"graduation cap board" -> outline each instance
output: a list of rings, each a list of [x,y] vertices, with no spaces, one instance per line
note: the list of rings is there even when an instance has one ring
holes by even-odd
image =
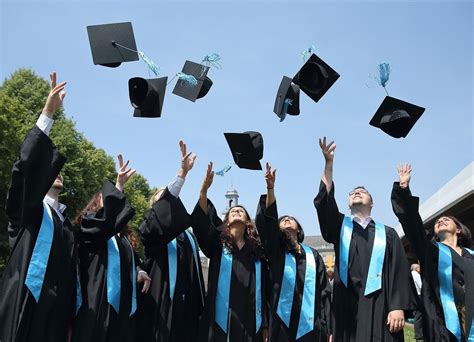
[[[204,97],[209,91],[213,83],[211,79],[206,75],[211,67],[187,60],[182,68],[182,72],[178,73],[178,80],[173,90],[173,94],[177,95],[193,102],[200,98]]]
[[[389,135],[395,138],[406,137],[414,125],[424,112],[425,108],[412,104],[390,96],[386,96],[373,117],[370,122],[371,125],[380,129]]]
[[[291,78],[284,76],[283,77],[279,87],[276,97],[273,110],[276,115],[280,118],[280,122],[284,120],[287,114],[292,115],[299,115],[300,113],[299,103],[300,87],[294,83]]]
[[[262,169],[260,161],[263,157],[263,136],[258,132],[248,131],[243,133],[224,133],[224,135],[230,148],[235,163],[241,168],[253,170],[260,170]]]
[[[131,22],[124,22],[122,23],[117,23],[87,26],[87,30],[94,64],[110,67],[117,67],[123,62],[137,61],[139,58]]]
[[[151,79],[147,79],[136,77],[130,79],[128,83],[129,85],[129,96],[131,104],[135,108],[134,113],[134,117],[146,117],[148,118],[161,117],[161,115],[166,89],[167,81],[167,77]]]
[[[300,87],[303,92],[316,102],[320,100],[340,76],[340,75],[325,62],[315,54],[313,53],[293,78],[292,82]]]

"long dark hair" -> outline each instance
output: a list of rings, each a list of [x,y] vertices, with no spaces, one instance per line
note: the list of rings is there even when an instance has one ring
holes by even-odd
[[[102,208],[101,201],[101,192],[97,192],[80,212],[79,212],[74,221],[74,225],[78,227],[80,227],[81,226],[82,218],[87,215],[98,211]]]
[[[257,230],[255,225],[247,211],[243,206],[238,205],[230,208],[225,215],[223,220],[223,224],[224,228],[221,234],[221,240],[226,249],[233,253],[238,250],[237,245],[230,231],[229,222],[229,216],[231,209],[238,207],[243,209],[245,213],[247,220],[245,223],[246,228],[244,234],[245,242],[250,245],[253,255],[258,259],[263,259],[264,257],[263,247]]]
[[[470,230],[456,218],[454,216],[448,215],[440,215],[440,216],[436,218],[435,223],[441,218],[443,217],[447,217],[451,219],[455,224],[457,229],[461,231],[457,234],[458,238],[458,246],[468,248],[472,248],[472,236]],[[439,241],[439,239],[435,233],[434,232],[434,225],[433,227],[433,236],[434,240]]]
[[[298,248],[299,243],[302,243],[304,239],[304,231],[301,225],[297,219],[291,216],[287,215],[282,215],[278,220],[278,230],[279,228],[282,234],[280,235],[282,240],[282,243],[288,252],[298,253]],[[287,217],[290,217],[296,222],[297,226],[297,241],[295,241],[293,237],[290,232],[289,232],[285,229],[280,229],[280,226],[281,221]]]

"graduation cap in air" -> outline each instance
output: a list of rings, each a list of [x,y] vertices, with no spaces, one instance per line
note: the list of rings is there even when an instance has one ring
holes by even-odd
[[[379,74],[376,80],[385,90],[387,94],[383,101],[370,121],[370,125],[379,128],[392,137],[397,138],[406,137],[417,121],[425,111],[425,108],[415,105],[393,97],[389,96],[386,87],[391,70],[388,63],[381,63],[378,67]]]
[[[287,114],[292,115],[299,115],[300,113],[299,103],[300,87],[294,83],[291,78],[284,76],[283,77],[279,87],[276,97],[273,110],[276,115],[280,118],[280,122],[284,120]]]
[[[339,74],[320,58],[315,54],[313,52],[309,58],[293,78],[292,82],[300,87],[303,92],[316,102],[320,100],[340,76]]]
[[[193,102],[200,98],[204,97],[209,91],[213,83],[211,79],[207,75],[210,68],[209,66],[186,60],[181,72],[177,74],[178,80],[173,90],[173,94],[177,95]]]
[[[129,85],[129,96],[132,106],[135,108],[134,113],[134,117],[149,117],[147,118],[161,117],[161,113],[163,105],[168,77],[166,77],[151,79],[146,79],[138,77],[130,79],[128,83]]]
[[[243,133],[224,133],[226,139],[232,153],[234,161],[239,167],[252,170],[260,170],[262,169],[260,161],[263,157],[263,136],[258,132],[248,131]]]
[[[124,22],[122,23],[117,23],[87,26],[87,30],[94,64],[115,68],[119,66],[122,62],[139,61],[139,56],[137,49],[131,22]]]

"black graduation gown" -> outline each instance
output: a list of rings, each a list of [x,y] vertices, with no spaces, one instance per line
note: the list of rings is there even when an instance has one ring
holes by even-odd
[[[222,252],[223,248],[220,236],[223,228],[221,219],[217,215],[216,210],[211,201],[208,200],[208,214],[206,215],[197,203],[192,214],[193,224],[193,229],[202,251],[210,260],[208,279],[208,289],[205,301],[205,307],[200,326],[200,341],[219,342],[252,342],[263,341],[262,330],[268,326],[266,303],[266,291],[262,291],[261,301],[262,317],[262,326],[256,333],[255,296],[256,281],[255,272],[255,258],[249,245],[245,244],[240,250],[233,253],[230,291],[229,300],[229,314],[228,333],[226,334],[215,321],[215,311],[216,297]],[[265,265],[262,261],[261,267],[262,271],[261,288],[265,289],[266,285],[265,276]]]
[[[406,319],[416,307],[416,294],[407,259],[400,240],[395,230],[386,226],[386,250],[383,267],[382,288],[368,296],[364,296],[365,286],[375,234],[375,224],[372,220],[364,230],[358,223],[354,222],[351,242],[349,247],[348,288],[341,282],[339,271],[339,247],[340,233],[344,215],[339,212],[334,196],[334,183],[329,194],[325,185],[322,181],[319,192],[314,201],[323,237],[327,242],[334,244],[336,258],[333,289],[333,312],[334,320],[333,335],[335,341],[355,341],[359,342],[382,341],[404,341],[403,330],[391,334],[386,324],[388,312],[395,310],[404,310]]]
[[[132,264],[132,254],[136,261],[136,270],[138,274],[138,262],[126,237],[122,235],[117,235],[134,215],[135,211],[130,205],[122,192],[117,189],[111,182],[107,181],[102,185],[103,207],[98,212],[87,214],[82,218],[79,236],[80,275],[83,298],[83,302],[74,324],[72,341],[95,342],[111,341],[115,342],[124,341],[134,341],[135,325],[135,315],[130,316],[133,286],[132,281],[137,281],[133,279]],[[108,253],[107,242],[112,237],[116,238],[120,260],[121,289],[119,313],[107,302],[107,281]]]
[[[422,287],[421,296],[423,327],[423,336],[428,341],[457,341],[454,335],[446,329],[443,311],[440,296],[440,289],[438,275],[438,259],[439,251],[435,242],[430,240],[425,232],[422,220],[418,212],[419,198],[412,196],[409,188],[402,189],[397,181],[393,186],[391,198],[394,212],[398,217],[404,231],[420,262],[421,269]],[[462,341],[466,341],[466,330],[470,328],[474,312],[474,258],[470,253],[463,249],[462,257],[448,246],[451,251],[452,258],[453,288],[454,299],[462,327]]]
[[[268,299],[270,303],[269,322],[269,336],[272,341],[297,341],[301,342],[312,341],[322,341],[327,342],[324,306],[322,302],[322,293],[327,287],[327,278],[325,265],[322,258],[316,250],[312,248],[316,264],[316,273],[314,325],[314,330],[296,340],[297,331],[300,315],[303,295],[306,266],[306,252],[302,249],[300,254],[294,254],[296,262],[297,270],[295,289],[289,329],[277,314],[277,310],[285,265],[286,246],[285,246],[282,234],[278,226],[278,214],[276,201],[270,207],[266,208],[266,195],[261,195],[259,204],[255,220],[260,237],[264,246],[269,265],[269,274],[270,290]]]
[[[65,341],[74,315],[77,270],[76,251],[72,226],[67,218],[63,224],[52,207],[51,210],[54,226],[54,233],[44,281],[38,303],[24,284],[32,254],[41,225],[43,214],[43,200],[65,162],[65,158],[61,155],[48,136],[35,125],[28,133],[21,148],[20,157],[13,167],[11,185],[9,190],[6,209],[9,220],[9,240],[11,252],[0,285],[0,340],[4,342],[15,341]]]
[[[145,252],[145,268],[152,280],[148,294],[142,296],[139,317],[137,340],[155,342],[178,342],[197,341],[199,318],[203,311],[205,290],[200,260],[197,261],[200,268],[196,269],[194,253],[191,243],[184,231],[191,225],[191,218],[180,199],[172,195],[167,189],[160,200],[154,203],[152,207],[146,214],[143,222],[140,227],[140,232]],[[170,298],[168,258],[167,244],[175,238],[177,239],[177,275],[173,302]],[[198,247],[197,241],[193,237],[197,249]]]

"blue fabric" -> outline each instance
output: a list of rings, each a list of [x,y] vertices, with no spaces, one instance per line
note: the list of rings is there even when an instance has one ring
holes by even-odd
[[[464,249],[472,255],[474,256],[474,250],[464,247]]]
[[[82,305],[82,293],[80,281],[79,275],[80,274],[76,273],[76,308],[75,310],[76,316],[79,311],[79,310]]]
[[[221,255],[221,260],[219,274],[216,297],[215,311],[215,321],[221,328],[227,334],[229,302],[230,288],[232,266],[232,253],[225,248],[223,248]]]
[[[220,176],[224,176],[224,174],[228,172],[232,167],[232,166],[228,164],[229,165],[227,165],[222,169],[214,173],[217,175]]]
[[[375,227],[375,235],[371,255],[368,273],[366,283],[364,295],[366,296],[380,289],[381,289],[382,275],[385,254],[386,246],[386,236],[385,225],[376,222]]]
[[[298,339],[314,329],[315,296],[316,280],[316,264],[315,260],[314,255],[310,247],[302,243],[301,246],[305,250],[306,258],[306,267],[305,274],[304,287],[301,310],[300,314],[298,327],[296,339]]]
[[[438,242],[438,277],[440,289],[440,297],[442,305],[446,327],[457,339],[459,342],[461,339],[461,329],[457,310],[454,299],[452,279],[452,256],[449,247],[443,244]]]
[[[136,312],[137,306],[136,291],[137,275],[133,248],[131,244],[129,243],[131,249],[132,267],[132,299],[130,316],[131,316]]]
[[[290,320],[296,280],[296,261],[294,256],[292,253],[286,252],[285,257],[285,262],[282,282],[280,291],[280,295],[278,304],[277,309],[277,313],[280,318],[289,329],[290,324]]]
[[[54,233],[54,225],[50,207],[45,203],[43,203],[43,214],[42,221],[35,244],[29,264],[27,274],[25,280],[25,285],[30,291],[37,302],[39,301],[48,262],[53,239]]]
[[[349,250],[352,234],[353,227],[352,222],[352,218],[345,215],[343,222],[340,234],[339,251],[339,272],[342,283],[347,287],[348,285],[347,278],[348,280],[348,268],[349,254]]]
[[[471,323],[470,332],[468,336],[468,337],[467,341],[470,342],[474,342],[474,318]]]
[[[177,276],[177,243],[176,239],[173,239],[173,240],[169,242],[167,246],[168,255],[169,287],[169,293],[171,301],[173,300],[174,296],[175,289]]]
[[[121,279],[120,256],[118,246],[116,240],[114,236],[107,241],[108,256],[107,273],[107,299],[110,305],[114,308],[117,313],[119,313],[120,304],[121,286]]]
[[[261,264],[260,260],[256,260],[258,261],[255,261],[255,273],[256,287],[255,291],[256,309],[255,313],[256,315],[256,332],[258,332],[261,326],[262,321],[261,298]]]
[[[142,60],[146,63],[148,67],[155,75],[155,76],[159,76],[160,69],[159,68],[148,56],[143,53],[145,52],[138,52]]]
[[[388,82],[391,71],[391,69],[389,63],[380,63],[378,66],[378,78],[377,80],[379,84],[383,87],[385,87],[387,82]]]

